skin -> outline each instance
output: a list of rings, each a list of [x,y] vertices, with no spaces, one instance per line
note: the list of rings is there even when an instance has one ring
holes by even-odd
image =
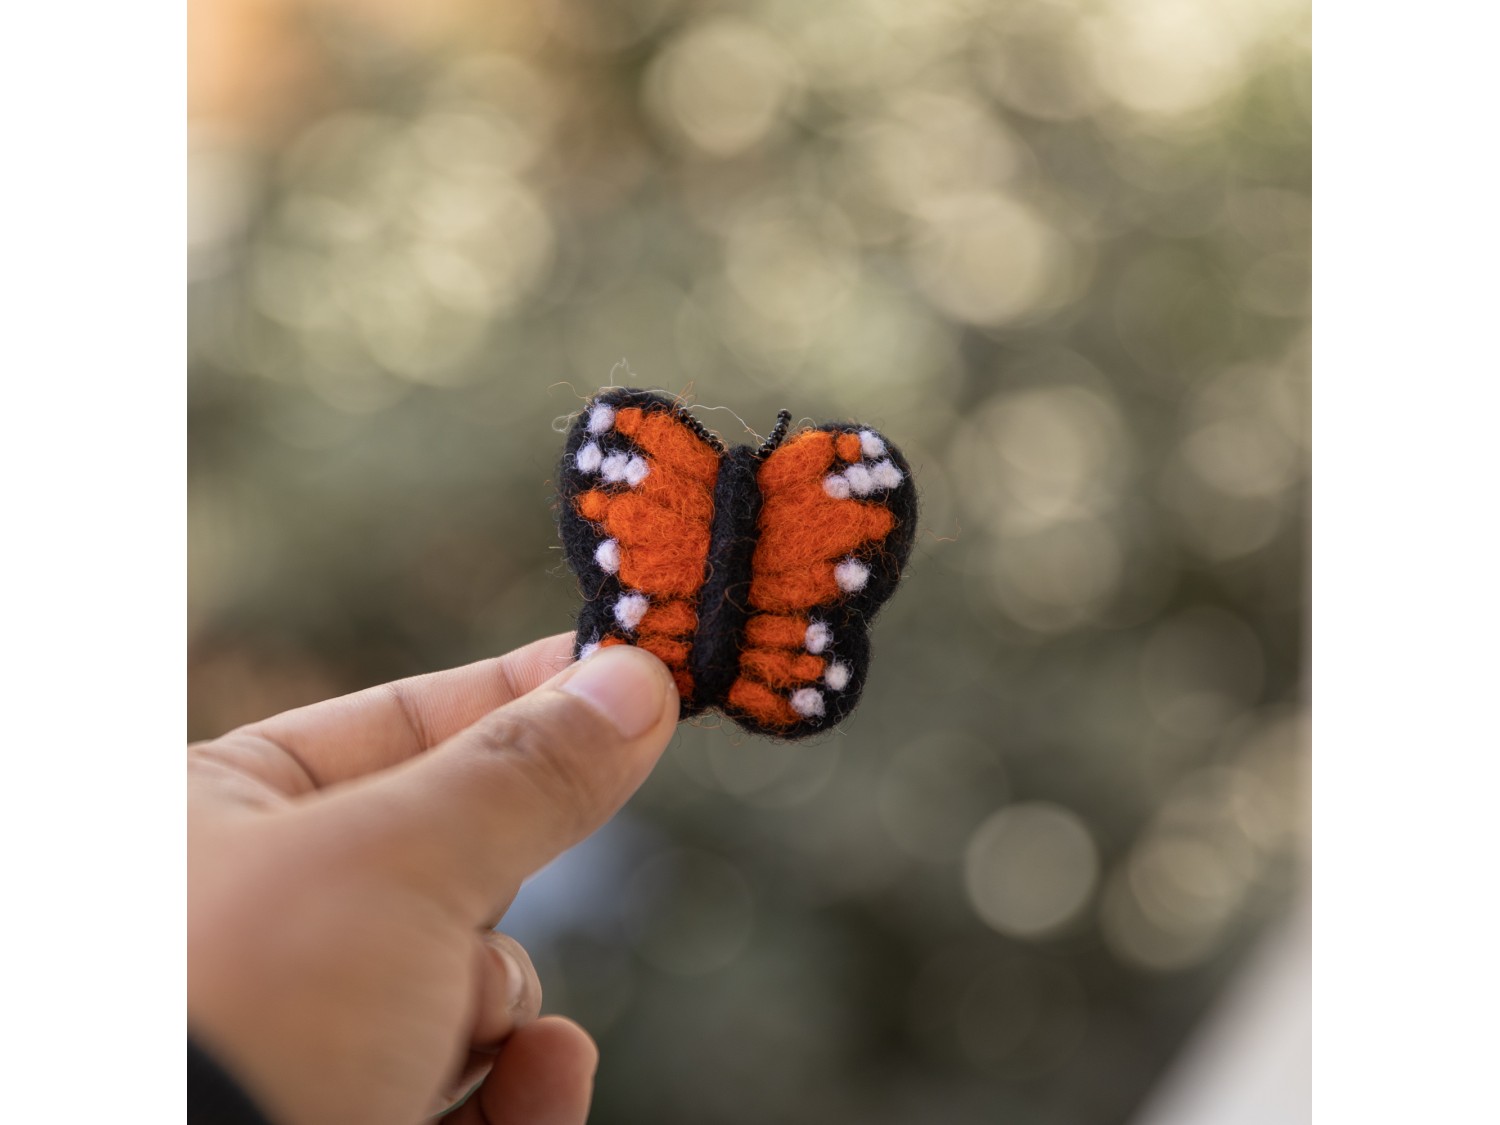
[[[606,648],[582,664],[571,664],[572,636],[565,633],[463,668],[392,683],[276,716],[188,749],[188,1010],[190,1030],[279,1125],[408,1125],[440,1114],[479,1088],[442,1120],[463,1125],[583,1125],[590,1101],[598,1050],[580,1026],[560,1017],[537,1018],[542,991],[525,950],[493,929],[525,878],[610,819],[647,776],[675,730],[679,697],[664,664],[632,645]]]

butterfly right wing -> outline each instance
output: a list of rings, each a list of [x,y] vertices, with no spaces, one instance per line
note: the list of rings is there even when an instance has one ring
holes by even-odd
[[[748,598],[750,610],[741,651],[739,674],[728,693],[726,710],[744,725],[788,740],[830,729],[854,708],[862,691],[870,659],[869,621],[894,591],[914,542],[918,497],[903,455],[874,431],[860,426],[830,425],[792,435],[767,457],[756,475],[762,502]]]
[[[714,489],[723,453],[692,416],[669,399],[650,392],[616,388],[598,394],[571,427],[559,472],[560,528],[568,563],[579,579],[585,601],[580,613],[575,648],[580,658],[602,645],[633,643],[653,653],[669,666],[678,685],[685,716],[702,710],[688,663],[698,622],[695,606],[704,581],[714,509]]]

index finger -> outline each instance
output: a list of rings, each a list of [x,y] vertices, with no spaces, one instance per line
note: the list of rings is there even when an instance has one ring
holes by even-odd
[[[255,774],[292,796],[385,769],[434,747],[496,709],[526,694],[573,662],[573,633],[563,633],[541,639],[503,655],[452,669],[399,680],[299,708],[242,727],[197,749]]]

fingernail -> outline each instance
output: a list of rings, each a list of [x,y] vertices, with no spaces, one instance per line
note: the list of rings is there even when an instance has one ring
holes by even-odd
[[[507,1010],[514,1011],[520,1008],[526,991],[526,974],[512,957],[502,950],[491,945],[490,951],[503,967],[505,974],[505,997]]]
[[[662,714],[668,682],[659,661],[652,655],[630,645],[612,645],[600,650],[578,665],[573,673],[561,686],[561,690],[584,700],[609,720],[623,738],[632,739],[644,734],[654,726]]]

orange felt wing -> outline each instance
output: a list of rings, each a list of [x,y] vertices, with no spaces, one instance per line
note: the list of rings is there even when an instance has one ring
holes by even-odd
[[[869,664],[868,622],[894,591],[913,544],[917,510],[916,493],[906,459],[874,430],[852,425],[832,425],[793,434],[763,460],[756,477],[761,499],[757,542],[750,567],[749,610],[739,657],[739,672],[727,695],[727,709],[733,716],[792,739],[833,726],[857,704]]]
[[[654,653],[671,668],[683,701],[684,715],[700,710],[688,661],[697,624],[696,602],[704,581],[714,509],[714,491],[723,449],[689,414],[670,400],[650,392],[616,389],[598,394],[570,431],[559,476],[562,538],[570,566],[579,577],[586,601],[579,618],[577,655],[584,656],[599,644],[634,643]]]

